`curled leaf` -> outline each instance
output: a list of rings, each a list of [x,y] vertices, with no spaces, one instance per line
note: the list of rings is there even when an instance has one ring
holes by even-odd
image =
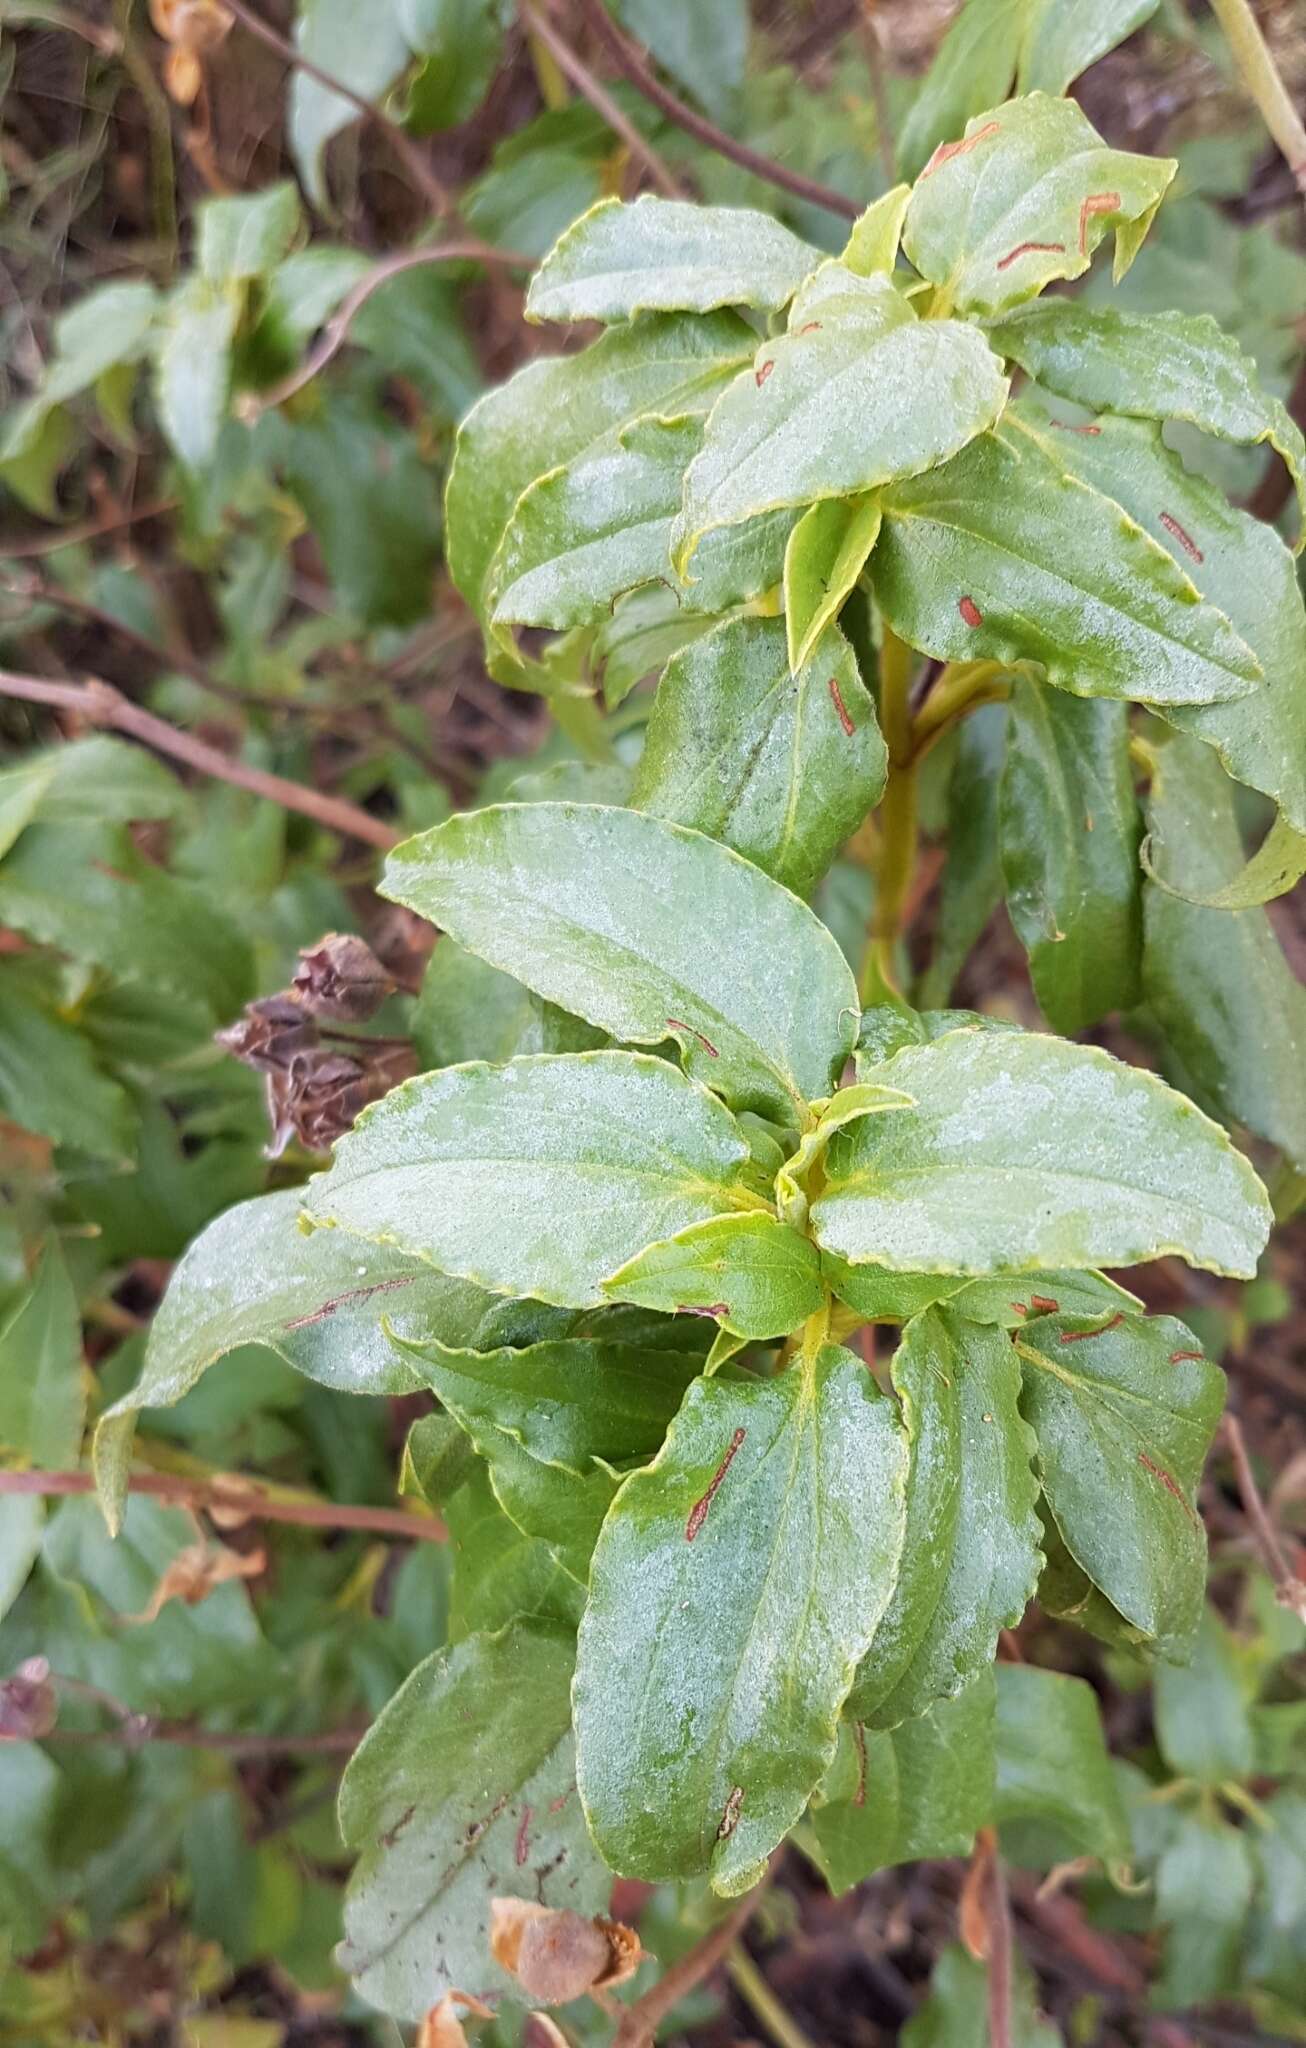
[[[550,1909],[518,1898],[502,1897],[492,1899],[490,1945],[496,1961],[515,1976],[531,1997],[547,2005],[565,2004],[592,1991],[610,1988],[632,1977],[643,1956],[638,1937],[632,1928],[599,1916],[590,1919],[570,1910]]]
[[[1259,848],[1229,882],[1211,891],[1191,891],[1166,878],[1156,868],[1153,851],[1154,835],[1148,835],[1140,849],[1140,861],[1149,879],[1168,894],[1196,906],[1229,912],[1236,912],[1258,907],[1291,891],[1306,872],[1306,837],[1280,815]]]
[[[176,1598],[189,1606],[198,1605],[221,1585],[229,1581],[257,1577],[266,1567],[266,1553],[260,1548],[243,1555],[227,1548],[199,1543],[182,1550],[167,1567],[155,1586],[145,1609],[139,1614],[124,1616],[124,1620],[139,1625],[154,1621],[165,1605]]]
[[[454,2007],[461,2006],[477,2018],[494,2018],[493,2009],[471,1994],[453,1988],[425,2015],[418,2027],[415,2048],[467,2048],[465,2031]]]
[[[203,82],[203,60],[220,46],[232,27],[233,18],[219,0],[150,0],[150,17],[157,34],[171,45],[164,67],[164,82],[170,97],[180,106],[189,106],[197,99]]]

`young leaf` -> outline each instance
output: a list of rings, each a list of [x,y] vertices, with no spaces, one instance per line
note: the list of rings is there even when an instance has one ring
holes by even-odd
[[[0,1327],[0,1447],[25,1463],[56,1471],[79,1462],[87,1386],[77,1299],[56,1236],[48,1238],[31,1286]]]
[[[639,1053],[613,1052],[520,1058],[498,1068],[478,1063],[417,1077],[368,1108],[337,1146],[332,1166],[306,1190],[306,1211],[314,1222],[402,1251],[490,1289],[577,1308],[603,1303],[602,1281],[644,1246],[710,1216],[760,1204],[743,1183],[748,1148],[732,1116],[713,1095],[666,1062]]]
[[[1156,705],[1204,705],[1242,697],[1262,678],[1261,664],[1222,611],[1201,600],[1185,572],[1114,501],[1078,480],[1047,442],[1010,414],[998,433],[983,436],[951,463],[883,493],[884,526],[869,565],[877,599],[898,636],[940,659],[1041,663],[1050,682],[1074,695],[1130,698]]]
[[[1074,1037],[1111,1011],[1129,1009],[1138,1001],[1142,932],[1141,877],[1138,858],[1141,824],[1128,757],[1128,717],[1125,705],[1105,700],[1083,701],[1025,680],[1013,692],[999,810],[1003,870],[1009,913],[1029,957],[1031,975],[1041,1008],[1056,1032]]]
[[[754,1884],[767,1857],[798,1817],[835,1752],[838,1710],[890,1594],[902,1545],[906,1451],[892,1409],[851,1354],[830,1346],[774,1380],[735,1384],[697,1381],[653,1466],[626,1481],[609,1515],[593,1560],[590,1600],[581,1630],[575,1693],[579,1783],[591,1830],[608,1864],[623,1873],[661,1879],[709,1871],[715,1891],[732,1896]]]
[[[1110,231],[1116,234],[1115,275],[1117,282],[1129,267],[1177,170],[1176,162],[1109,149],[1075,102],[1036,93],[974,114],[960,142],[940,147],[917,181],[904,226],[904,248],[913,265],[938,288],[934,311],[991,314],[1031,299],[1054,280],[1081,276],[1090,267],[1095,249]]]
[[[864,1120],[835,1136],[827,1156],[825,1191],[812,1208],[813,1231],[820,1245],[856,1263],[872,1262],[903,1271],[1015,1272],[1032,1267],[1126,1265],[1175,1252],[1205,1269],[1253,1275],[1269,1229],[1269,1206],[1257,1176],[1216,1125],[1151,1074],[1125,1066],[1097,1049],[1034,1035],[960,1030],[925,1046],[907,1047],[875,1070],[875,1077],[914,1096],[918,1107]]]
[[[1010,390],[1000,364],[976,329],[960,321],[919,321],[886,276],[865,281],[856,301],[841,299],[795,332],[764,341],[753,360],[722,395],[709,417],[703,447],[686,474],[684,508],[673,535],[672,558],[678,573],[690,581],[689,563],[706,533],[772,509],[861,493],[944,462],[997,420]]]
[[[1145,889],[1144,995],[1167,1048],[1181,1064],[1187,1084],[1227,1120],[1246,1125],[1306,1170],[1306,990],[1293,973],[1266,911],[1253,908],[1234,913],[1197,907],[1151,884]],[[1200,886],[1232,872],[1243,851],[1230,784],[1209,751],[1192,740],[1174,738],[1161,750],[1147,810],[1158,861],[1175,868],[1180,847],[1185,882]]]
[[[646,1044],[676,1040],[688,1071],[720,1092],[735,1107],[757,1109],[787,1125],[803,1121],[807,1100],[825,1096],[852,1043],[857,1007],[852,976],[833,938],[806,907],[747,861],[699,833],[624,809],[557,803],[487,807],[404,843],[387,863],[382,892],[425,916],[493,964],[621,1041]],[[694,1219],[687,1217],[630,1245],[630,1251]]]
[[[911,187],[904,183],[893,188],[871,204],[854,224],[840,260],[845,267],[857,275],[868,277],[881,273],[891,274],[895,267],[904,219],[911,194]]]
[[[1281,401],[1262,390],[1254,361],[1210,316],[1173,312],[1138,312],[1055,297],[1029,307],[988,329],[993,346],[1017,363],[1044,388],[1091,411],[1128,415],[1151,420],[1181,420],[1212,436],[1246,446],[1272,445],[1288,468],[1306,513],[1306,440]]]
[[[812,1242],[768,1213],[722,1217],[692,1226],[671,1239],[648,1246],[603,1284],[606,1295],[664,1313],[689,1312],[714,1318],[723,1328],[755,1341],[788,1335],[820,1308],[825,1298],[819,1256]]]
[[[512,1995],[512,1981],[490,1957],[490,1903],[494,1897],[528,1897],[546,1906],[593,1913],[606,1905],[611,1882],[590,1845],[575,1795],[569,1698],[573,1653],[569,1632],[548,1622],[518,1621],[498,1635],[477,1635],[419,1665],[372,1726],[344,1773],[339,1810],[341,1832],[359,1856],[346,1899],[342,1963],[368,2001],[405,2020],[416,2020],[451,1988],[481,1997]]]
[[[1014,1336],[1024,1378],[1023,1409],[1038,1438],[1037,1465],[1048,1505],[1071,1556],[1128,1622],[1169,1654],[1185,1651],[1201,1616],[1205,1586],[1206,1540],[1194,1495],[1225,1398],[1224,1375],[1205,1359],[1190,1332],[1175,1319],[1128,1316],[1118,1312],[1095,1320],[1067,1314],[1040,1316]]]
[[[208,200],[198,210],[196,257],[199,274],[214,285],[241,283],[268,275],[286,256],[301,224],[301,211],[297,189],[291,180],[283,180],[254,193]]]
[[[793,529],[785,552],[784,597],[790,670],[796,676],[814,650],[826,627],[833,624],[878,538],[882,515],[877,499],[825,499],[810,507]]]
[[[1066,1856],[1098,1855],[1108,1866],[1128,1864],[1131,1852],[1130,1834],[1118,1784],[1107,1749],[1095,1695],[1084,1681],[1027,1665],[1002,1664],[997,1670],[997,1814],[1004,1825],[1028,1820],[1054,1830]]]
[[[707,412],[720,389],[750,357],[757,343],[753,330],[734,314],[724,312],[706,317],[663,316],[612,331],[580,355],[544,358],[528,364],[504,385],[487,393],[464,419],[457,436],[446,494],[448,564],[451,577],[474,610],[482,611],[482,594],[490,564],[518,500],[533,481],[603,443],[610,445],[622,428],[652,412],[667,417]]]
[[[673,657],[659,685],[631,800],[639,809],[721,840],[798,894],[807,895],[883,792],[888,758],[871,697],[862,683],[853,651],[836,626],[829,625],[798,669],[791,669],[784,626],[777,619],[730,619]]]
[[[626,320],[651,311],[707,312],[735,305],[773,313],[788,303],[802,281],[821,261],[821,252],[802,241],[771,216],[751,209],[694,205],[645,194],[630,205],[609,197],[600,201],[563,233],[533,278],[525,302],[528,321]]]
[[[992,1660],[999,1631],[1017,1625],[1033,1593],[1042,1563],[1036,1481],[1030,1468],[1034,1437],[1017,1411],[1020,1371],[1003,1330],[964,1322],[946,1309],[930,1309],[908,1325],[892,1366],[911,1446],[904,1558],[891,1601],[855,1678],[848,1713],[880,1727],[891,1727],[962,1691]]]

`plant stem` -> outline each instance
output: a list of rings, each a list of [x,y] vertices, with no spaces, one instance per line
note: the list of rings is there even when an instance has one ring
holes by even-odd
[[[683,199],[686,193],[660,155],[647,141],[616,101],[544,15],[529,4],[529,0],[519,0],[519,13],[529,35],[620,138],[632,156],[644,166],[665,197]]]
[[[402,835],[348,799],[333,797],[283,777],[254,768],[135,705],[109,684],[94,678],[81,685],[0,671],[0,695],[70,711],[96,726],[119,731],[205,774],[278,804],[281,808],[310,817],[328,829],[388,851]]]
[[[876,873],[876,894],[869,945],[861,979],[861,996],[867,1002],[878,981],[897,995],[895,952],[916,859],[918,841],[916,764],[910,694],[915,655],[885,623],[880,664],[880,719],[889,755],[889,775],[880,811],[881,838]]]
[[[756,1887],[737,1903],[731,1912],[664,1973],[657,1983],[625,2009],[610,2048],[649,2048],[659,2027],[676,2006],[725,1959],[760,1904],[773,1875],[774,1863]]]
[[[127,1487],[132,1494],[149,1496],[171,1504],[214,1510],[221,1514],[312,1527],[352,1530],[426,1542],[447,1541],[446,1527],[437,1517],[395,1509],[343,1505],[268,1493],[242,1478],[224,1475],[200,1481],[169,1474],[132,1472]],[[0,1495],[73,1496],[95,1492],[94,1476],[82,1471],[48,1472],[26,1470],[0,1472]]]
[[[736,1943],[727,1954],[726,1965],[732,1981],[747,2005],[780,2048],[812,2048],[811,2042],[776,1996],[763,1974],[741,1943]]]
[[[1294,1571],[1265,1505],[1255,1478],[1240,1422],[1232,1412],[1226,1412],[1221,1425],[1230,1450],[1241,1500],[1264,1564],[1275,1583],[1279,1602],[1306,1622],[1306,1583]]]
[[[1286,160],[1301,193],[1306,199],[1306,128],[1286,88],[1248,0],[1211,0],[1212,10],[1218,20],[1241,78],[1262,116],[1269,133]]]
[[[983,703],[1001,701],[1010,694],[1010,671],[1002,664],[993,660],[947,664],[913,722],[911,758],[916,767],[937,741],[958,722]]]

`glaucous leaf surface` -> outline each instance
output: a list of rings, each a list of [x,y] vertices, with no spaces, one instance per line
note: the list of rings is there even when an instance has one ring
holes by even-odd
[[[1048,1506],[1071,1556],[1126,1620],[1169,1654],[1184,1654],[1201,1617],[1206,1571],[1206,1534],[1195,1503],[1196,1488],[1225,1399],[1224,1375],[1206,1360],[1190,1330],[1174,1319],[1118,1313],[1095,1319],[1063,1314],[1039,1316],[1013,1336],[1023,1375],[1022,1407],[1038,1439],[1036,1462]]]
[[[1190,470],[1165,445],[1156,425],[1102,415],[1091,432],[1039,430],[1056,441],[1062,465],[1112,497],[1164,548],[1210,603],[1219,607],[1259,660],[1266,681],[1247,695],[1217,703],[1170,703],[1156,707],[1167,722],[1211,745],[1230,775],[1272,797],[1293,827],[1306,833],[1306,618],[1292,555],[1269,525],[1230,505],[1222,492]]]
[[[1306,837],[1279,816],[1254,853],[1228,882],[1206,888],[1185,887],[1157,869],[1150,839],[1142,845],[1141,858],[1150,880],[1160,889],[1198,907],[1233,912],[1255,908],[1290,892],[1306,872]]]
[[[825,499],[811,506],[794,527],[785,552],[784,599],[790,670],[797,675],[818,644],[827,627],[835,622],[878,537],[882,516],[877,499]]]
[[[848,1713],[879,1727],[891,1727],[926,1711],[935,1700],[960,1694],[992,1661],[1000,1629],[1017,1625],[1035,1588],[1042,1562],[1031,1432],[1017,1409],[1021,1373],[1003,1329],[966,1322],[946,1308],[933,1308],[908,1325],[894,1358],[892,1373],[911,1447],[903,1560],[893,1595],[854,1681]]]
[[[961,321],[920,321],[885,276],[859,281],[860,293],[824,304],[799,330],[767,340],[712,408],[702,449],[686,473],[683,511],[673,534],[672,558],[679,575],[693,583],[692,557],[706,533],[773,509],[864,492],[944,462],[997,420],[1010,390],[1001,365],[975,327]]]
[[[730,306],[746,306],[769,313],[784,307],[822,255],[769,215],[746,208],[702,206],[645,194],[631,204],[604,198],[564,232],[534,276],[527,295],[525,317],[533,321],[626,320],[651,311],[707,312]]]
[[[574,1650],[569,1631],[548,1622],[518,1621],[496,1635],[479,1634],[419,1665],[373,1725],[347,1767],[340,1791],[339,1820],[345,1842],[358,1855],[345,1906],[345,1941],[339,1956],[364,1998],[402,2019],[417,2020],[451,1988],[497,1998],[512,1994],[514,1981],[492,1960],[489,1941],[490,1903],[494,1897],[524,1897],[552,1908],[591,1913],[605,1908],[611,1884],[588,1839],[575,1791],[569,1696]]]
[[[994,347],[1017,363],[1045,389],[1090,410],[1157,420],[1178,419],[1216,438],[1250,446],[1268,443],[1281,455],[1294,480],[1300,504],[1306,507],[1306,440],[1282,402],[1262,390],[1255,362],[1210,316],[1176,312],[1143,312],[1055,297],[1027,308],[987,329]]]
[[[883,492],[884,526],[869,565],[877,599],[893,629],[910,644],[941,659],[1039,663],[1050,682],[1074,695],[1118,697],[1157,705],[1205,705],[1246,696],[1263,674],[1257,655],[1214,604],[1202,600],[1183,568],[1113,500],[1079,479],[1049,440],[1010,414],[997,433],[982,436],[952,462]]]
[[[304,1191],[311,1222],[402,1251],[491,1290],[579,1308],[603,1302],[602,1281],[645,1245],[710,1216],[761,1204],[743,1183],[748,1147],[732,1116],[717,1098],[668,1063],[647,1055],[618,1051],[521,1057],[499,1068],[478,1062],[417,1077],[368,1108],[337,1145],[332,1166]]]
[[[1267,912],[1257,907],[1233,913],[1195,906],[1150,883],[1145,888],[1144,994],[1167,1051],[1180,1064],[1186,1084],[1228,1121],[1240,1123],[1279,1148],[1301,1169],[1306,1171],[1306,990],[1293,973]],[[1156,862],[1198,888],[1232,872],[1243,854],[1231,787],[1210,751],[1192,740],[1175,738],[1162,748],[1147,807]]]
[[[840,1726],[838,1753],[812,1805],[801,1839],[836,1897],[884,1867],[908,1861],[965,1856],[979,1827],[991,1822],[995,1786],[993,1678],[986,1670],[954,1700],[940,1701],[928,1712],[891,1731],[868,1730],[846,1713]]]
[[[1023,1270],[1017,1275],[975,1278],[959,1274],[898,1272],[868,1264],[854,1265],[828,1252],[822,1255],[822,1268],[827,1283],[841,1300],[869,1321],[907,1322],[929,1306],[946,1302],[962,1319],[1017,1329],[1032,1315],[1051,1312],[1091,1315],[1141,1308],[1137,1298],[1103,1275],[1090,1271]]]
[[[1011,700],[999,811],[1002,863],[1009,914],[1028,955],[1032,981],[1043,1013],[1057,1032],[1074,1037],[1110,1012],[1130,1008],[1138,1001],[1142,935],[1141,876],[1138,859],[1141,824],[1129,760],[1128,710],[1110,700],[1081,700],[1029,680],[1017,682]]]
[[[910,261],[937,289],[934,312],[996,313],[1032,298],[1054,280],[1082,276],[1104,236],[1116,232],[1115,279],[1126,272],[1177,169],[1175,161],[1110,150],[1074,101],[1033,93],[973,115],[960,141],[942,145],[919,175],[905,221],[903,244]]]
[[[49,1236],[29,1288],[0,1327],[0,1447],[25,1464],[59,1471],[79,1462],[87,1388],[78,1304],[57,1236]]]
[[[1150,1073],[1123,1065],[1099,1050],[1031,1034],[962,1029],[925,1046],[908,1046],[875,1069],[875,1077],[914,1096],[918,1107],[864,1120],[835,1136],[827,1154],[825,1191],[812,1207],[813,1232],[821,1246],[856,1263],[867,1261],[903,1271],[1014,1272],[1033,1267],[1125,1265],[1176,1252],[1198,1267],[1251,1276],[1267,1237],[1271,1213],[1260,1181],[1216,1124]]]
[[[628,1043],[678,1042],[687,1070],[738,1106],[801,1123],[808,1100],[829,1094],[832,1077],[850,1050],[858,1012],[854,983],[835,941],[810,910],[756,867],[700,833],[626,809],[557,803],[494,806],[459,817],[402,845],[387,862],[382,892],[433,921],[493,965],[519,978],[538,993]],[[673,1225],[639,1241],[672,1234]]]
[[[753,1885],[772,1850],[797,1819],[835,1752],[838,1712],[891,1591],[903,1542],[906,1448],[892,1408],[851,1353],[830,1346],[770,1382],[696,1381],[655,1463],[626,1481],[609,1514],[593,1562],[590,1600],[581,1629],[575,1692],[579,1784],[592,1833],[607,1863],[623,1874],[660,1878],[709,1872],[715,1891],[732,1896]]]
[[[459,428],[446,493],[448,567],[453,580],[474,609],[480,610],[487,572],[518,499],[534,480],[569,462],[641,417],[655,413],[668,417],[707,412],[720,389],[753,354],[757,341],[752,329],[731,312],[701,318],[672,315],[613,330],[580,355],[537,359],[479,401]]]
[[[1003,1664],[997,1667],[997,1816],[1004,1825],[1028,1820],[1055,1829],[1068,1854],[1098,1855],[1108,1866],[1128,1864],[1132,1844],[1118,1784],[1106,1746],[1096,1696],[1085,1681],[1028,1665]]]
[[[153,342],[154,396],[161,428],[170,447],[187,470],[198,471],[212,460],[226,415],[231,376],[232,346],[241,312],[241,293],[234,285],[215,285],[198,274],[172,292],[156,325]]]
[[[668,1240],[650,1245],[602,1284],[607,1295],[669,1314],[686,1311],[715,1319],[723,1328],[757,1341],[789,1334],[820,1308],[825,1299],[819,1254],[810,1240],[767,1213],[720,1217],[691,1227]]]
[[[198,210],[196,256],[199,272],[212,283],[246,282],[270,272],[287,255],[301,227],[302,215],[297,188],[288,178],[254,192],[210,199]]]
[[[798,894],[807,895],[883,793],[888,757],[871,697],[861,680],[854,652],[837,627],[829,625],[798,669],[791,669],[784,624],[777,619],[730,619],[671,658],[660,682],[632,795],[636,808],[719,839]]]
[[[422,1061],[433,1068],[477,1060],[501,1062],[521,1054],[574,1052],[599,1049],[605,1042],[605,1035],[540,998],[513,977],[500,972],[447,937],[436,946],[426,970],[412,1018],[412,1033]]]

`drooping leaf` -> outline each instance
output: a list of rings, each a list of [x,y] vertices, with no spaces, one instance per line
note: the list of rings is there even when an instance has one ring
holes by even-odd
[[[920,321],[885,276],[864,280],[857,300],[840,299],[797,331],[767,340],[715,405],[709,417],[703,447],[686,475],[684,508],[673,537],[672,554],[678,573],[692,581],[692,557],[706,534],[769,510],[864,492],[944,463],[998,418],[1010,389],[999,364],[976,329],[961,321]]]
[[[1190,1331],[1172,1317],[1148,1318],[1117,1313],[1096,1320],[1064,1314],[1039,1317],[1014,1335],[1024,1379],[1022,1407],[1038,1438],[1037,1465],[1048,1505],[1071,1556],[1123,1617],[1166,1652],[1184,1652],[1202,1615],[1207,1545],[1194,1494],[1224,1401],[1224,1375],[1204,1358]]]
[[[494,1636],[478,1635],[421,1663],[372,1727],[348,1766],[341,1789],[340,1824],[346,1843],[360,1855],[347,1894],[342,1962],[368,2001],[406,2020],[417,2020],[451,1988],[479,1997],[512,1995],[513,1981],[490,1957],[490,1901],[496,1897],[527,1897],[552,1908],[592,1913],[605,1907],[610,1882],[588,1841],[575,1792],[569,1697],[573,1649],[568,1631],[547,1622],[521,1621]]]
[[[324,557],[329,575],[349,613],[370,625],[409,625],[429,611],[431,581],[439,551],[440,526],[436,477],[432,461],[413,434],[400,429],[375,407],[340,393],[315,416],[296,423],[285,454],[285,474],[293,496],[302,504]]]
[[[1041,663],[1051,683],[1076,695],[1130,698],[1156,705],[1206,705],[1244,697],[1263,676],[1259,659],[1221,611],[1200,599],[1188,577],[1168,554],[1109,498],[1077,479],[1043,437],[1009,414],[998,433],[983,436],[952,462],[883,493],[884,526],[869,566],[877,598],[892,628],[911,645],[944,660]]]
[[[796,676],[815,649],[826,628],[835,621],[878,538],[882,515],[877,499],[825,499],[811,506],[793,529],[785,554],[784,597],[790,669]]]
[[[1141,878],[1138,857],[1141,823],[1130,770],[1128,716],[1124,705],[1106,700],[1082,701],[1026,680],[1013,690],[999,812],[1003,869],[1009,913],[1030,959],[1031,976],[1042,1009],[1055,1031],[1074,1037],[1111,1011],[1129,1009],[1138,1001],[1142,938]]]
[[[1306,1166],[1306,992],[1289,965],[1268,914],[1260,908],[1231,912],[1198,907],[1152,884],[1145,889],[1144,995],[1167,1049],[1178,1059],[1188,1084],[1225,1119],[1243,1124],[1284,1151],[1297,1166]],[[1147,809],[1157,862],[1198,890],[1235,870],[1242,851],[1231,786],[1208,749],[1189,739],[1174,738],[1162,750]]]
[[[1038,92],[973,114],[959,142],[942,145],[918,177],[904,227],[904,248],[912,263],[937,289],[934,312],[994,313],[1029,300],[1054,280],[1082,276],[1104,236],[1114,231],[1116,281],[1127,271],[1176,172],[1176,162],[1109,149],[1075,102]]]
[[[403,69],[409,53],[396,6],[385,0],[361,10],[353,0],[300,0],[296,22],[296,45],[319,70],[348,84],[354,93],[369,99],[381,99]],[[328,141],[359,118],[358,107],[298,67],[291,80],[288,120],[289,145],[309,199],[320,208],[328,201],[322,159]]]
[[[695,1382],[657,1460],[625,1482],[609,1515],[593,1561],[590,1602],[581,1629],[575,1697],[579,1781],[591,1830],[608,1864],[625,1874],[662,1878],[709,1871],[715,1890],[731,1896],[750,1887],[775,1845],[795,1822],[834,1754],[839,1707],[890,1593],[902,1544],[906,1452],[892,1411],[853,1356],[830,1346],[771,1382]]]
[[[1214,437],[1250,447],[1270,443],[1286,463],[1306,512],[1306,440],[1281,401],[1262,390],[1254,361],[1209,315],[1136,311],[1055,297],[1027,308],[987,330],[995,348],[1018,363],[1046,389],[1094,412],[1121,414],[1152,420],[1178,419]]]
[[[1207,1608],[1202,1616],[1191,1663],[1185,1667],[1166,1664],[1157,1669],[1153,1704],[1157,1743],[1170,1770],[1207,1786],[1247,1779],[1255,1764],[1254,1734],[1250,1711],[1251,1674],[1239,1661],[1238,1646],[1213,1610]]]
[[[88,390],[114,366],[136,363],[144,353],[161,304],[154,287],[143,280],[123,280],[104,284],[89,292],[54,322],[52,357],[37,392],[8,415],[0,452],[0,465],[17,465],[40,454],[42,438],[59,407]]]
[[[477,1063],[417,1077],[370,1107],[336,1147],[333,1165],[305,1191],[311,1220],[404,1252],[492,1290],[579,1308],[603,1303],[602,1281],[644,1246],[708,1217],[760,1204],[741,1180],[748,1148],[731,1114],[707,1090],[662,1060],[626,1051],[520,1058],[498,1068]]]
[[[744,208],[699,206],[646,194],[630,205],[611,198],[602,200],[566,230],[537,271],[526,297],[526,318],[537,321],[626,320],[654,311],[710,312],[726,306],[746,306],[771,313],[785,306],[822,255],[769,215]]]
[[[790,1334],[821,1307],[824,1297],[819,1254],[812,1242],[768,1213],[720,1217],[691,1227],[668,1240],[648,1246],[604,1283],[606,1295],[666,1313],[686,1311],[712,1317],[724,1328],[755,1341]]]
[[[1066,1855],[1087,1854],[1100,1857],[1108,1866],[1127,1864],[1132,1849],[1118,1783],[1110,1762],[1095,1694],[1083,1680],[1028,1665],[1002,1664],[997,1669],[997,1814],[1001,1823],[1034,1822],[1051,1831]]]
[[[0,1447],[25,1463],[58,1471],[79,1463],[87,1387],[77,1300],[57,1238],[47,1240],[31,1285],[0,1328]]]
[[[809,910],[757,868],[700,834],[636,812],[606,807],[543,803],[492,807],[460,817],[401,846],[388,862],[382,889],[542,995],[627,1043],[678,1042],[686,1068],[736,1105],[801,1121],[806,1100],[828,1095],[833,1074],[850,1049],[857,1011],[852,977],[833,939]],[[767,961],[765,986],[754,979],[756,961]]]
[[[882,794],[888,759],[871,696],[862,683],[853,651],[836,626],[828,626],[798,669],[791,670],[784,627],[777,619],[743,618],[726,622],[673,657],[661,679],[632,796],[637,808],[720,839],[800,895],[807,895]]]
[[[1156,1914],[1167,1930],[1162,1971],[1153,1995],[1160,2009],[1185,2008],[1235,1991],[1239,1986],[1244,1930],[1254,1884],[1254,1864],[1247,1836],[1209,1811],[1184,1813],[1159,1859],[1156,1872]]]
[[[911,1449],[903,1561],[891,1601],[856,1676],[848,1712],[876,1726],[891,1727],[926,1711],[936,1699],[954,1697],[991,1663],[1000,1629],[1017,1625],[1034,1590],[1042,1561],[1031,1433],[1017,1410],[1020,1371],[1002,1329],[964,1322],[949,1310],[935,1307],[909,1324],[892,1364]]]
[[[875,1070],[875,1077],[914,1096],[918,1107],[864,1120],[836,1136],[827,1155],[825,1190],[811,1211],[817,1242],[853,1262],[873,1262],[901,1271],[1015,1272],[1032,1267],[1087,1267],[1136,1263],[1172,1251],[1205,1268],[1252,1275],[1268,1230],[1268,1207],[1258,1177],[1217,1126],[1153,1075],[1121,1064],[1097,1049],[1021,1032],[959,1030],[925,1046],[908,1046]]]

